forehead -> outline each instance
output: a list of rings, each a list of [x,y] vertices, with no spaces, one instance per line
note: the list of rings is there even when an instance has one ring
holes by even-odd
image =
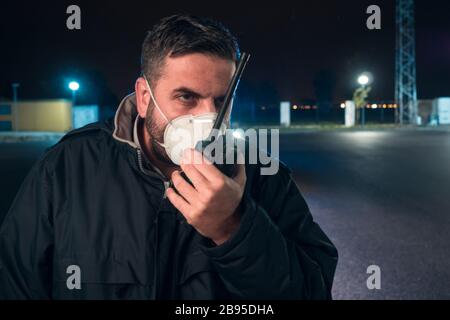
[[[210,55],[198,53],[194,53],[176,57],[167,57],[162,72],[158,85],[163,85],[167,87],[176,88],[182,86],[190,88],[204,95],[217,94],[224,94],[232,77],[235,70],[235,63],[230,60]]]

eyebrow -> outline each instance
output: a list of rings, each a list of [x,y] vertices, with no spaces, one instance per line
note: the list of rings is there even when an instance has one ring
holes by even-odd
[[[186,87],[182,86],[184,87],[180,87],[173,90],[173,93],[185,93],[193,95],[200,98],[204,98],[205,97],[201,94],[190,88]],[[223,100],[225,97],[225,95],[223,95],[216,98],[214,99],[219,99]]]

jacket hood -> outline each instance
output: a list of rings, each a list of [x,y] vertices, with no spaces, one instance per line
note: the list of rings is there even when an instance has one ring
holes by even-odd
[[[117,140],[128,144],[135,148],[139,147],[134,143],[133,138],[133,131],[135,119],[138,114],[137,108],[136,97],[134,92],[123,98],[116,111],[114,118],[114,130],[112,134],[113,138]]]

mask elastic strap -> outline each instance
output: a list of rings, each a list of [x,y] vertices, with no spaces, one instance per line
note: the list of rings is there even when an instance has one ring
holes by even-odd
[[[154,96],[148,81],[145,75],[143,75],[144,80],[145,79],[147,87],[150,92],[151,97],[155,105],[155,106],[160,113],[161,115],[170,126],[170,122],[162,111],[159,107]],[[166,147],[164,143],[159,142],[159,141],[155,139],[153,140],[161,146],[165,148]]]
[[[143,76],[146,81],[147,87],[150,92],[151,96],[152,99],[155,105],[155,106],[160,113],[162,117],[166,120],[167,123],[171,123],[162,111],[157,103],[150,86],[148,81],[145,75],[143,75]]]

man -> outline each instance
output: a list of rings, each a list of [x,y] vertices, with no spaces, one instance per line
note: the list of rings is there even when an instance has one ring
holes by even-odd
[[[237,174],[232,178],[225,176],[207,160],[199,162],[191,160],[203,156],[191,149],[185,150],[178,162],[168,151],[166,130],[180,119],[214,114],[220,106],[239,59],[238,43],[227,29],[212,20],[178,14],[161,20],[148,34],[143,44],[141,62],[143,75],[136,80],[135,93],[123,99],[118,108],[113,122],[95,123],[69,133],[47,152],[29,173],[13,203],[0,230],[0,298],[60,299],[224,299],[331,299],[331,288],[337,260],[337,250],[313,220],[306,204],[285,166],[281,164],[277,175],[261,175],[258,165],[239,165]],[[191,185],[180,174],[180,170],[184,171]]]

